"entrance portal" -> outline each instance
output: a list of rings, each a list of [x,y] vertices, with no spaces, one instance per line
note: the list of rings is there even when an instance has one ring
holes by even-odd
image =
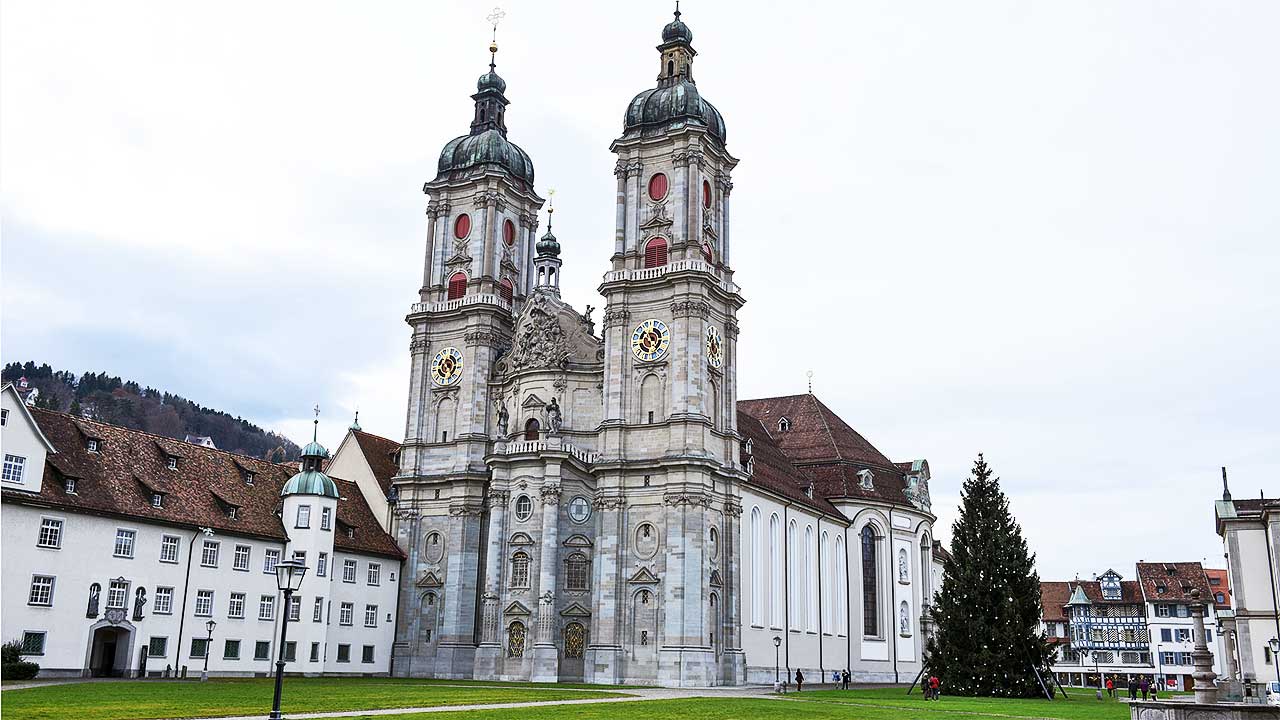
[[[92,633],[88,668],[92,677],[120,677],[126,674],[129,664],[129,653],[131,632],[127,629],[116,626],[100,627]]]

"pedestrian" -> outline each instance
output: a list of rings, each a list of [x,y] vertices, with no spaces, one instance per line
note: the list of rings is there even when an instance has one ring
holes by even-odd
[[[1148,694],[1151,686],[1151,684],[1147,677],[1144,676],[1140,682],[1140,687],[1142,698],[1145,702],[1148,698]]]
[[[831,670],[831,681],[834,686],[840,683],[841,677],[839,671],[835,670]]]
[[[1138,685],[1137,677],[1130,675],[1128,683],[1129,698],[1132,702],[1137,699]]]
[[[936,675],[931,675],[928,681],[929,695],[931,700],[939,700],[940,690],[940,682]]]
[[[1153,681],[1151,685],[1151,700],[1156,701],[1158,697],[1159,682]]]
[[[795,673],[795,680],[797,687],[796,691],[798,692],[802,691],[802,687],[804,680],[804,676],[800,669],[797,669]]]
[[[850,684],[851,678],[851,674],[847,668],[842,671],[842,690],[848,690]]]
[[[1112,677],[1108,677],[1106,681],[1106,687],[1108,696],[1114,698],[1114,681]]]

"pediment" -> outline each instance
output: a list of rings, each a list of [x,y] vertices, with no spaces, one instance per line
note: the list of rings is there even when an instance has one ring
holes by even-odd
[[[575,534],[566,539],[563,543],[564,547],[583,548],[589,548],[593,547],[593,544],[589,538],[581,534]]]
[[[440,587],[444,584],[435,573],[431,571],[425,571],[416,582],[416,586],[421,587]]]
[[[627,581],[632,584],[656,584],[660,582],[657,576],[647,567],[642,567]]]
[[[532,614],[529,609],[519,601],[513,601],[504,611],[504,615],[523,615],[527,616]]]
[[[525,400],[521,403],[521,407],[526,408],[535,408],[540,409],[546,406],[547,403],[540,398],[534,393],[530,393]]]
[[[723,587],[723,581],[720,574],[717,570],[712,570],[710,577],[709,584],[713,587]]]
[[[585,618],[591,617],[591,612],[585,607],[579,603],[574,602],[559,614],[564,617]]]
[[[667,215],[668,201],[662,201],[652,205],[649,209],[649,217],[639,227],[645,229],[665,228],[671,226],[673,223],[672,219]]]
[[[530,536],[527,534],[522,532],[518,532],[513,534],[509,542],[510,545],[516,546],[533,545],[534,543]]]
[[[559,369],[568,363],[585,364],[596,363],[603,342],[594,336],[588,316],[579,313],[570,306],[549,292],[535,290],[527,299],[517,319],[510,352],[503,359],[503,372],[513,371]]]

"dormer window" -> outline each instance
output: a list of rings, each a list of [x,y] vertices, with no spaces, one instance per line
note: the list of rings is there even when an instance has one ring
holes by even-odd
[[[0,427],[7,426],[8,413],[8,409],[0,409]]]
[[[744,449],[745,453],[749,455],[753,453],[753,443],[752,439],[748,438],[744,445]]]
[[[151,495],[151,506],[154,508],[161,508],[163,504],[163,500],[164,496],[162,493],[153,492]]]
[[[245,471],[244,476],[245,483],[248,485],[253,485],[255,480],[255,473],[251,471]]]
[[[857,475],[859,479],[859,484],[862,489],[867,490],[874,490],[874,476],[872,471],[868,469],[865,469],[858,471]]]
[[[747,475],[753,475],[754,465],[754,460],[752,457],[748,457],[746,461],[745,468]]]
[[[355,536],[355,528],[349,525],[346,529],[346,535],[349,539],[353,539]]]
[[[1160,584],[1156,586],[1156,594],[1163,594],[1166,592],[1167,588],[1164,584]]]
[[[67,477],[64,482],[64,488],[66,493],[71,494],[76,494],[76,482],[75,478]]]
[[[176,470],[178,466],[178,458],[170,454],[167,458],[166,465],[169,470]]]
[[[784,417],[778,421],[778,428],[780,432],[786,432],[790,431],[791,427],[791,422],[788,418]]]
[[[86,447],[87,451],[95,453],[99,452],[100,440],[91,438],[87,440]]]
[[[237,519],[238,513],[238,508],[233,506],[228,508],[227,514],[229,519]]]

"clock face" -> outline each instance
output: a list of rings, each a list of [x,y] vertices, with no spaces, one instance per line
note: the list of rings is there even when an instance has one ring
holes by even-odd
[[[724,360],[724,354],[722,337],[718,329],[713,326],[708,326],[706,334],[706,351],[708,362],[710,366],[717,369],[722,367]]]
[[[432,361],[431,370],[432,381],[437,385],[444,386],[456,384],[461,379],[463,367],[463,356],[455,347],[445,347],[436,353]]]
[[[644,320],[634,331],[631,340],[632,352],[637,359],[648,362],[658,360],[665,355],[670,344],[670,332],[667,326],[662,321],[655,319]]]

